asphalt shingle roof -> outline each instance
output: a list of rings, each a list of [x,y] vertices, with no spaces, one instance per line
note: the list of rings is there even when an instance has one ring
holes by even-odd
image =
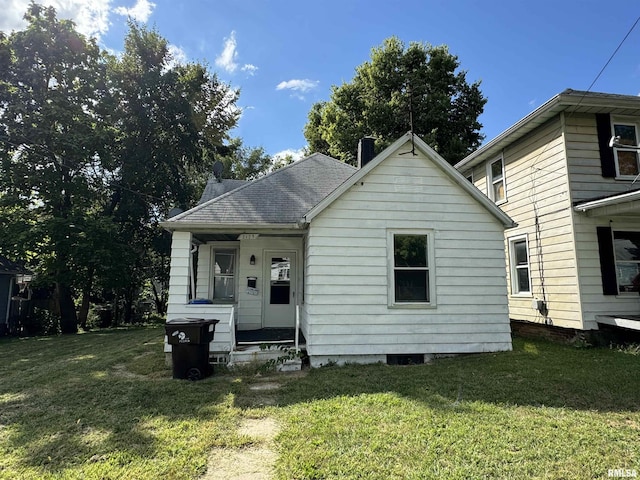
[[[288,224],[297,223],[305,214],[357,171],[354,167],[322,154],[316,153],[292,164],[246,184],[206,202],[168,220],[167,223],[237,224]]]
[[[209,179],[200,199],[198,205],[202,204],[248,183],[246,180],[224,179],[219,180],[214,177]]]

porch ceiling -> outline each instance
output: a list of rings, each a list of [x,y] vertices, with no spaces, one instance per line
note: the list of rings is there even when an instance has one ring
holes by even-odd
[[[212,233],[193,233],[193,239],[199,242],[204,243],[218,241],[237,241],[239,234]]]
[[[251,232],[225,233],[213,232],[193,232],[193,239],[198,242],[202,243],[220,241],[238,241],[240,236],[247,233],[253,233]],[[303,232],[296,233],[276,232],[275,231],[271,233],[260,233],[258,234],[260,238],[276,237],[279,238],[287,237],[298,238],[305,236]]]

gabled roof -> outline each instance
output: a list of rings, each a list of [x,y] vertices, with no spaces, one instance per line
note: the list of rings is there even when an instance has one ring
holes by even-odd
[[[246,180],[224,179],[219,180],[213,175],[208,181],[198,203],[198,205],[202,204],[248,183]]]
[[[493,139],[483,145],[477,150],[456,164],[455,169],[465,171],[500,153],[503,149],[554,117],[563,111],[585,113],[608,113],[620,115],[640,116],[640,97],[632,95],[624,95],[572,90],[568,89],[556,95]]]
[[[325,155],[316,153],[312,155],[246,184],[173,217],[162,223],[163,227],[171,229],[182,229],[204,227],[240,227],[263,228],[278,226],[297,226],[305,214],[356,172],[356,168]]]
[[[435,151],[416,135],[408,132],[396,141],[359,170],[351,178],[336,189],[305,215],[305,219],[308,223],[349,189],[353,184],[358,182],[374,168],[406,144],[413,141],[413,145],[425,155],[431,162],[442,170],[452,181],[456,183],[484,207],[506,227],[512,227],[516,226],[513,220],[490,200]]]

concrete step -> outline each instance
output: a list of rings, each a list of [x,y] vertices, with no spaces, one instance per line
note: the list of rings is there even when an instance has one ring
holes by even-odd
[[[242,365],[251,365],[249,364],[260,365],[273,360],[276,364],[277,371],[294,371],[301,370],[302,361],[299,357],[293,358],[289,358],[289,352],[294,350],[294,346],[288,347],[292,350],[281,348],[275,345],[265,349],[255,345],[238,345],[234,351],[229,353],[229,366]]]

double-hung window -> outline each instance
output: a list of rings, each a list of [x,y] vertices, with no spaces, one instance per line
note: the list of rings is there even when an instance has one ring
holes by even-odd
[[[616,276],[619,293],[636,292],[640,292],[640,232],[636,231],[614,231],[613,236],[614,254],[616,270]]]
[[[213,290],[212,299],[220,301],[233,301],[235,298],[236,274],[236,265],[237,249],[215,249],[213,252]]]
[[[435,306],[435,299],[433,241],[433,233],[429,230],[398,230],[389,232],[388,237],[389,261],[389,306]]]
[[[504,162],[503,157],[500,157],[491,162],[487,165],[488,193],[489,198],[497,204],[500,204],[506,202],[506,187],[504,169]]]
[[[613,126],[614,136],[619,137],[618,142],[618,146],[614,147],[614,153],[617,177],[625,177],[634,178],[640,173],[639,158],[638,151],[634,148],[630,148],[638,145],[638,128],[635,122],[613,119]]]
[[[510,261],[511,287],[512,295],[531,295],[531,288],[530,269],[528,244],[526,236],[520,236],[509,239]]]

